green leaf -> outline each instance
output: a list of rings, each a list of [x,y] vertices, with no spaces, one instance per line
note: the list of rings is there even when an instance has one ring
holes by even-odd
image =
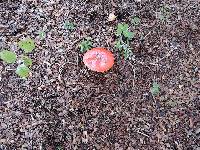
[[[124,32],[123,33],[124,37],[128,38],[129,40],[133,38],[134,37],[134,33],[132,32],[126,31]]]
[[[116,34],[118,36],[120,36],[122,34],[122,30],[121,29],[117,29]]]
[[[123,32],[127,31],[129,26],[128,24],[124,24],[123,28]]]
[[[35,44],[33,40],[29,38],[29,39],[22,40],[18,42],[19,47],[23,50],[24,50],[25,53],[33,52],[31,51],[35,48]]]
[[[131,23],[135,26],[136,26],[140,24],[140,18],[136,16],[132,18]]]
[[[154,95],[158,95],[160,91],[160,89],[159,84],[158,84],[155,82],[154,81],[152,88],[151,86],[150,90],[153,96]]]
[[[29,76],[30,70],[25,64],[22,64],[18,66],[16,70],[16,74],[18,75],[22,78],[27,78]]]
[[[30,58],[27,56],[23,56],[22,58],[24,65],[28,66],[32,66],[32,62],[31,58]]]
[[[5,50],[4,50],[0,52],[0,57],[4,62],[9,63],[14,63],[15,62],[17,57],[15,53],[11,51]]]
[[[64,23],[64,28],[68,30],[72,30],[75,29],[75,25],[72,23],[68,21]]]
[[[124,32],[128,30],[128,24],[125,24],[119,23],[117,27],[117,30],[116,35],[119,36]]]
[[[119,36],[121,36],[122,35],[130,40],[131,39],[134,37],[134,33],[133,32],[129,32],[128,29],[129,28],[128,24],[118,24],[116,35]]]

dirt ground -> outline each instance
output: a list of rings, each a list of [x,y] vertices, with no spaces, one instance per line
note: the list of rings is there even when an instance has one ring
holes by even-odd
[[[19,54],[23,52],[17,48],[17,42],[25,37],[29,37],[35,40],[37,46],[29,56],[34,60],[30,77],[26,80],[20,79],[15,73],[16,64],[12,65],[7,65],[0,59],[0,150],[200,150],[200,73],[199,69],[200,63],[200,0],[93,0],[26,0],[20,1],[0,0],[0,49],[9,49]],[[83,55],[78,46],[85,37],[91,37],[94,47],[106,47],[115,54],[115,63],[111,70],[105,73],[97,73],[89,70],[82,62]],[[129,60],[125,60],[118,50],[114,47],[116,39],[115,35],[117,24],[123,22],[130,24],[130,30],[136,33],[135,37],[130,43],[134,55]],[[169,6],[169,17],[163,21],[158,17],[162,6]],[[160,94],[154,97],[150,91],[153,82],[157,82],[160,87]],[[71,31],[64,29],[63,25],[66,20],[75,23],[75,29]],[[135,27],[131,25],[131,16],[138,16],[141,20],[140,26]],[[38,35],[38,30],[45,30],[46,36],[42,41]],[[109,22],[107,17],[111,13],[116,13],[116,20]]]

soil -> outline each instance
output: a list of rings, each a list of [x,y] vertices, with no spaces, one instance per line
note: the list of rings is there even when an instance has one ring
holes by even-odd
[[[33,61],[30,77],[26,80],[19,78],[15,73],[16,64],[7,65],[0,59],[0,150],[144,150],[200,150],[200,144],[200,73],[199,69],[200,63],[200,0],[194,0],[113,0],[21,0],[17,1],[7,0],[0,0],[0,49],[10,49],[19,55],[23,53],[17,46],[17,42],[21,39],[29,37],[35,40],[36,47],[30,55]],[[85,37],[90,37],[94,47],[105,47],[115,54],[115,64],[108,72],[100,73],[90,71],[82,62],[83,55],[80,51],[79,44]],[[117,24],[123,22],[129,24],[131,31],[135,32],[135,37],[130,43],[134,55],[126,61],[121,54],[114,46],[117,38],[115,35]],[[163,22],[159,13],[164,5],[169,7],[169,14]],[[158,95],[154,95],[149,91],[154,81],[160,85],[160,91]],[[75,29],[70,31],[63,28],[63,24],[67,20],[75,24]],[[138,16],[141,20],[140,25],[135,26],[130,23],[133,16]],[[113,21],[108,21],[109,13],[113,13],[118,17]],[[43,40],[39,38],[38,32],[43,30],[47,33]]]

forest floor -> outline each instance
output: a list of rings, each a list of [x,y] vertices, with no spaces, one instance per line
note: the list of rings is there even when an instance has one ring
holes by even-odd
[[[18,77],[15,73],[16,64],[7,65],[0,59],[0,150],[7,150],[136,150],[200,150],[200,79],[200,73],[199,69],[200,63],[200,0],[194,0],[81,0],[22,0],[16,1],[0,0],[0,50],[9,49],[20,55],[22,53],[17,46],[18,41],[28,37],[34,39],[36,47],[29,55],[33,61],[30,76],[25,80]],[[92,47],[104,47],[112,51],[115,57],[115,64],[109,71],[102,73],[90,71],[82,62],[83,55],[80,51],[79,44],[87,37],[91,37]],[[133,54],[126,61],[121,53],[115,46],[117,23],[128,23],[130,31],[134,32],[136,36],[129,42]],[[159,85],[159,93],[155,96],[150,90],[154,82]],[[74,30],[69,30],[63,27],[66,21],[74,23]],[[139,25],[133,25],[131,21],[136,15],[140,20]],[[108,22],[109,13],[114,13],[117,18]],[[42,40],[40,32],[45,33]]]

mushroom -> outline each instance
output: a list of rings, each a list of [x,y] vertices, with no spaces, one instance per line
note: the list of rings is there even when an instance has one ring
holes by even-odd
[[[114,57],[112,53],[108,50],[104,48],[92,48],[92,49],[86,52],[83,57],[83,61],[84,63],[90,70],[98,72],[104,72],[108,70],[113,66],[114,62]]]

